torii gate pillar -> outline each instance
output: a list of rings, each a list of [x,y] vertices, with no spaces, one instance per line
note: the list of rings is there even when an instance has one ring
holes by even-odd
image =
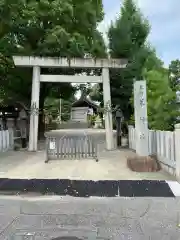
[[[114,146],[113,141],[114,143],[113,136],[113,127],[112,120],[111,103],[111,99],[110,86],[109,69],[110,68],[104,68],[102,69],[103,87],[104,105],[105,111],[104,116],[105,114],[105,121],[106,139],[106,149],[109,150],[113,150]],[[109,106],[109,111],[106,111],[106,107],[107,109]]]
[[[38,131],[39,113],[39,105],[40,87],[40,67],[38,66],[34,66],[33,69],[32,85],[31,102],[31,108],[30,119],[30,123],[29,142],[29,151],[37,151],[38,143]]]

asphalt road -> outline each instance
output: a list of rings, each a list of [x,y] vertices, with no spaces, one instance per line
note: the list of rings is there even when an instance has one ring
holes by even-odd
[[[67,240],[86,239],[142,240],[176,240],[180,239],[180,198],[85,198],[64,197],[52,196],[41,197],[35,196],[0,196],[0,240],[18,240],[22,239],[39,240],[49,240],[54,238]],[[78,238],[69,238],[75,236]]]

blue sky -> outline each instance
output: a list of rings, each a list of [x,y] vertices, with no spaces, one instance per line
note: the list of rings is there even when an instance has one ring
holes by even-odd
[[[180,59],[180,16],[179,12],[180,6],[180,0],[135,0],[137,4],[144,16],[148,19],[151,26],[151,32],[149,36],[149,40],[151,44],[155,47],[158,55],[164,62],[167,67],[171,60]],[[104,21],[100,24],[99,29],[105,34],[111,21],[115,19],[117,15],[120,11],[120,7],[122,3],[122,0],[103,0],[104,3],[105,17]]]

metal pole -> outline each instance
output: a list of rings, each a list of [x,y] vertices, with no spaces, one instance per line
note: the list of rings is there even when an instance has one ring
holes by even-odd
[[[117,108],[116,113],[116,124],[117,138],[117,146],[121,146],[121,136],[122,138],[121,134],[122,136],[121,131],[122,133],[121,129],[122,125],[121,127],[122,123],[122,119],[123,115],[121,110]]]
[[[121,118],[116,118],[116,124],[117,138],[117,146],[121,146]]]
[[[59,101],[60,106],[59,111],[59,120],[61,124],[62,121],[61,117],[62,115],[62,99],[60,97],[60,103]]]

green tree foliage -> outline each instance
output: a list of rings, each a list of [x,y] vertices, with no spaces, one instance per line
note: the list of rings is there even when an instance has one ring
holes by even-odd
[[[145,47],[146,48],[147,56],[145,60],[143,71],[143,79],[144,77],[144,68],[147,71],[156,70],[165,71],[165,69],[163,69],[163,64],[164,64],[157,56],[156,50],[151,46],[147,44]]]
[[[92,86],[91,90],[90,88],[90,93],[89,94],[92,100],[99,101],[97,102],[102,102],[103,96],[101,87],[103,87],[99,84],[94,84],[96,85]]]
[[[28,102],[30,106],[31,92],[32,69],[23,69],[12,67],[8,60],[12,64],[11,55],[31,55],[40,56],[63,57],[71,58],[72,57],[85,57],[87,54],[93,57],[102,57],[106,55],[106,48],[102,36],[97,30],[97,25],[103,18],[103,10],[101,1],[91,0],[38,0],[40,1],[32,0],[28,1],[20,0],[0,0],[0,16],[1,20],[0,31],[0,50],[1,54],[0,59],[1,89],[1,98],[7,95],[13,96],[24,102]],[[40,109],[44,109],[44,101],[47,96],[56,97],[62,96],[62,98],[67,99],[71,97],[75,90],[71,85],[66,83],[56,84],[46,83],[48,84],[41,84],[40,95]],[[73,69],[42,69],[42,73],[61,74],[72,74],[76,71]]]
[[[111,78],[111,87],[112,103],[115,105],[119,103],[127,120],[134,118],[133,112],[134,108],[133,101],[133,84],[134,80],[141,80],[145,79],[147,82],[148,110],[148,117],[149,127],[155,129],[160,129],[165,130],[172,129],[178,113],[177,110],[175,103],[174,105],[175,94],[169,86],[167,70],[163,69],[163,63],[157,56],[156,51],[147,42],[147,38],[150,28],[148,23],[132,0],[124,0],[124,3],[121,9],[121,14],[111,26],[109,30],[109,45],[111,57],[118,58],[127,58],[129,62],[126,69],[118,70],[112,70],[110,74]],[[101,86],[95,85],[92,90],[91,94],[99,100],[102,99],[102,91]]]
[[[145,79],[147,83],[147,88],[148,120],[149,128],[159,130],[174,130],[174,125],[177,121],[177,118],[179,114],[177,101],[176,98],[176,92],[171,87],[169,79],[169,74],[168,69],[163,68],[163,64],[157,57],[155,51],[151,51],[146,61],[145,67],[143,71],[143,79]],[[131,123],[134,123],[134,114],[131,117]],[[133,107],[133,96],[132,94],[131,103]]]
[[[52,119],[57,119],[57,118],[60,114],[60,107],[61,109],[61,119],[62,121],[66,121],[70,120],[71,112],[72,103],[75,101],[75,97],[73,95],[69,100],[50,98],[51,97],[46,98],[45,103],[44,109],[45,111],[45,115],[50,115],[54,118]]]
[[[42,0],[38,1],[34,0],[28,1],[19,0],[15,1],[5,0],[0,0],[1,14],[4,24],[8,26],[6,29],[3,24],[2,28],[0,42],[0,49],[6,49],[6,54],[34,55],[43,56],[79,57],[84,57],[87,53],[94,57],[104,55],[105,53],[105,47],[103,39],[99,32],[97,30],[97,25],[103,18],[102,1],[86,0],[81,1],[73,0],[69,0],[65,1],[61,0]],[[27,87],[21,91],[22,88],[19,88],[19,94],[30,98],[31,78],[31,71],[26,71],[21,74],[19,69],[12,72],[13,82],[9,79],[6,90],[15,88],[15,92],[17,92],[16,86],[21,85],[23,80],[25,82]],[[69,97],[68,91],[72,92],[72,88],[67,84],[59,84],[54,87],[54,93],[63,94],[65,98]],[[41,84],[41,103],[53,88],[52,84]],[[62,69],[58,73],[71,73],[73,72]],[[46,71],[53,73],[52,68]],[[10,46],[13,46],[13,51],[10,51]],[[0,67],[5,68],[1,63]],[[59,91],[56,90],[59,85]],[[13,45],[9,43],[13,41]],[[6,19],[6,12],[8,12]]]
[[[179,91],[180,89],[180,83],[179,85],[180,81],[180,62],[177,58],[177,60],[172,61],[169,66],[169,75],[170,85],[172,89],[172,90],[177,91]]]
[[[173,130],[177,117],[179,113],[178,112],[177,104],[175,104],[176,96],[176,92],[174,92],[171,88],[169,84],[169,81],[168,72],[163,69],[161,70],[152,70],[144,73],[147,83],[147,91],[148,113],[148,119],[149,127],[150,129],[163,130]]]
[[[149,25],[147,21],[143,16],[132,0],[124,0],[119,16],[114,23],[112,23],[109,29],[108,35],[109,41],[109,53],[112,58],[124,58],[128,60],[128,66],[126,69],[116,70],[111,70],[110,74],[112,103],[114,105],[120,105],[123,112],[125,116],[125,119],[129,119],[131,114],[133,110],[130,102],[130,98],[132,94],[133,79],[135,78],[139,81],[142,77],[142,70],[146,61],[149,51],[145,44],[147,37],[149,33]],[[103,101],[102,96],[102,86],[100,86],[98,95],[93,97],[94,101],[95,99]]]
[[[12,76],[13,63],[11,58],[9,60],[9,56],[13,54],[17,49],[17,47],[15,35],[13,32],[16,28],[17,20],[20,14],[21,10],[23,6],[23,0],[0,0],[0,86],[1,98],[6,96],[7,94],[8,88],[8,84]],[[11,89],[9,89],[10,93],[10,95],[12,94]]]
[[[174,122],[177,123],[179,123],[180,119],[179,117],[180,113],[180,82],[180,60],[176,59],[178,60],[174,60],[170,63],[168,71],[169,77],[169,84],[171,88],[174,93],[175,95],[176,93],[176,97],[173,102],[173,103],[176,107],[178,109],[177,112],[177,117],[176,117]]]

